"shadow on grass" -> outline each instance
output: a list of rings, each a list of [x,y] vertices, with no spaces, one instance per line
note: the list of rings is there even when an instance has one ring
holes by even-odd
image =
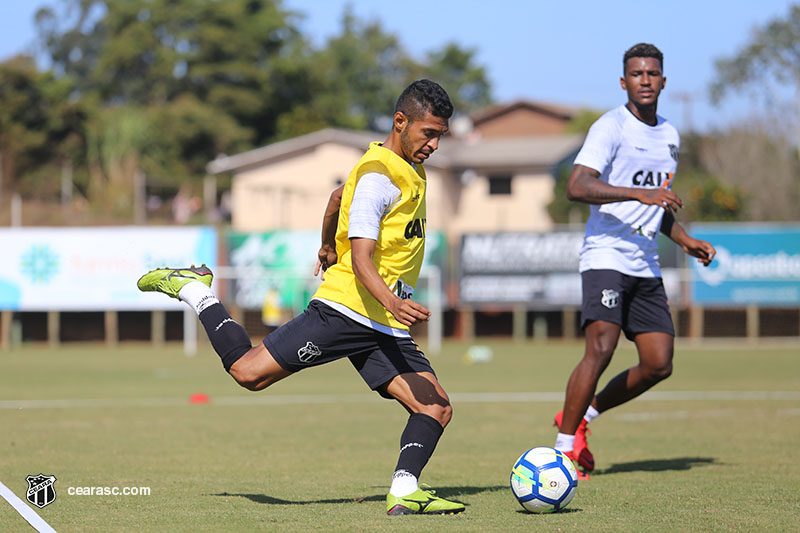
[[[555,514],[560,515],[572,513],[582,512],[582,508],[565,507],[554,513],[534,513],[523,509],[519,509],[516,511],[518,514],[538,516],[546,516]]]
[[[678,471],[689,470],[694,467],[710,465],[716,462],[716,458],[706,457],[678,457],[680,458],[648,460],[613,464],[608,468],[594,472],[590,475],[603,475],[621,473],[644,471],[648,472],[671,471]]]
[[[384,502],[386,498],[386,493],[354,498],[344,498],[313,500],[287,500],[274,497],[264,494],[229,493],[225,492],[216,494],[213,496],[224,497],[239,497],[246,498],[256,503],[274,505],[296,505],[319,504],[339,504],[373,502]],[[460,496],[471,495],[486,492],[491,492],[501,490],[508,490],[508,485],[501,485],[499,486],[471,487],[472,486],[458,487],[438,487],[435,489],[436,495],[468,506],[469,505],[457,499]]]

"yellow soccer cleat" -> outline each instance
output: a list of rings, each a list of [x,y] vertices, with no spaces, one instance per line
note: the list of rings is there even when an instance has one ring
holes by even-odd
[[[204,264],[199,267],[192,266],[187,268],[179,268],[175,269],[166,267],[152,270],[140,278],[137,283],[139,290],[145,292],[160,292],[177,299],[179,291],[188,283],[194,281],[198,281],[210,287],[213,279],[213,272]]]

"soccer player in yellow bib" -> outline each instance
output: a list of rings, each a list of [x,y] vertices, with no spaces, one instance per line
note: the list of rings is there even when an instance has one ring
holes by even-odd
[[[389,137],[382,143],[374,142],[354,167],[344,185],[333,192],[323,218],[322,241],[316,274],[322,273],[324,279],[305,312],[273,332],[254,348],[244,328],[234,321],[210,289],[212,274],[208,268],[157,269],[146,274],[138,281],[139,290],[161,292],[186,302],[195,309],[225,369],[241,386],[258,392],[302,369],[347,357],[370,388],[384,397],[398,401],[410,414],[400,440],[400,453],[386,502],[389,515],[460,513],[465,506],[439,497],[417,481],[453,413],[449,400],[426,357],[410,336],[409,327],[430,317],[430,311],[412,299],[424,255],[426,212],[426,176],[422,164],[438,148],[439,138],[447,132],[453,107],[445,90],[431,80],[418,80],[409,85],[398,98]]]

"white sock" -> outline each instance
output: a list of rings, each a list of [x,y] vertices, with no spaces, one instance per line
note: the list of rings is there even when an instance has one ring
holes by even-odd
[[[583,418],[585,419],[588,424],[590,422],[600,414],[594,407],[590,405],[587,410]]]
[[[418,489],[418,482],[417,477],[405,470],[399,470],[394,473],[390,490],[390,494],[391,494],[397,497],[401,497],[406,496],[414,492]]]
[[[571,435],[565,434],[559,432],[557,435],[556,442],[554,448],[558,450],[563,452],[567,452],[572,451],[574,447],[574,443],[575,435]]]
[[[184,301],[194,309],[198,315],[205,309],[210,306],[220,302],[209,287],[199,281],[191,281],[181,288],[178,294],[180,300]]]

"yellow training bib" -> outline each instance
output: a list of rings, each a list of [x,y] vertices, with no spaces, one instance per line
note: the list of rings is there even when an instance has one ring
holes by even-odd
[[[337,264],[329,268],[325,274],[325,279],[313,296],[337,302],[374,321],[389,327],[408,330],[406,326],[397,321],[368,291],[357,279],[353,272],[350,241],[348,237],[349,213],[356,185],[363,175],[374,172],[387,176],[401,192],[401,197],[382,219],[373,257],[373,262],[380,276],[391,290],[402,299],[411,297],[417,282],[423,259],[426,228],[426,182],[424,169],[420,164],[416,168],[392,151],[383,147],[380,142],[372,142],[368,150],[351,171],[343,190],[336,235]]]

